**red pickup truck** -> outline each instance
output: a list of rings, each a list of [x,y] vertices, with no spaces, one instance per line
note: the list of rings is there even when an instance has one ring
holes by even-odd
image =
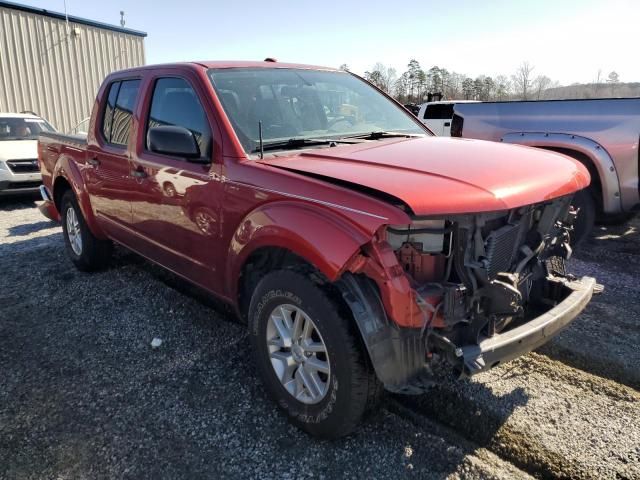
[[[385,388],[393,392],[415,393],[425,391],[433,364],[448,365],[460,375],[476,374],[538,347],[572,321],[588,303],[596,286],[594,278],[576,278],[564,270],[576,211],[570,206],[573,194],[589,185],[589,173],[579,162],[557,153],[475,140],[437,138],[398,103],[354,74],[325,68],[265,61],[188,63],[137,68],[110,74],[98,92],[87,137],[41,134],[39,141],[39,160],[44,183],[42,212],[62,222],[68,255],[80,270],[106,268],[114,242],[133,250],[229,303],[248,325],[255,364],[269,393],[297,426],[324,438],[351,433]]]

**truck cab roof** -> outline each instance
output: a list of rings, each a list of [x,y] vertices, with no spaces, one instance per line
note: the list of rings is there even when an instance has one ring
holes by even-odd
[[[155,70],[165,68],[187,67],[194,68],[203,67],[207,69],[213,68],[217,69],[236,68],[267,68],[271,69],[275,68],[292,69],[317,70],[332,71],[339,71],[338,69],[329,67],[304,64],[277,62],[272,60],[264,61],[252,61],[199,61],[159,64],[136,67],[130,69],[117,71],[117,73],[142,71],[149,70]]]

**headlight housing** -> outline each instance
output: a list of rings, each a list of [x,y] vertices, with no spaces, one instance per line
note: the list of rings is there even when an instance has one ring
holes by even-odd
[[[448,233],[444,219],[431,219],[429,220],[416,220],[408,225],[391,225],[387,227],[387,241],[392,247],[394,251],[402,247],[404,243],[412,243],[421,253],[438,254],[443,252],[445,235]]]

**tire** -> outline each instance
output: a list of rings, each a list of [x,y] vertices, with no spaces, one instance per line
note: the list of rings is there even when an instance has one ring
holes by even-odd
[[[349,434],[359,425],[366,414],[376,405],[381,393],[381,386],[371,365],[354,322],[340,309],[341,305],[306,275],[290,270],[281,270],[266,275],[258,284],[251,298],[249,313],[249,333],[256,365],[268,393],[296,426],[316,437],[331,439]],[[296,346],[295,342],[296,334],[292,335],[294,341],[288,350],[276,326],[277,320],[285,318],[295,327],[297,318],[301,321],[299,330],[305,338],[305,331],[312,332],[308,340],[303,340]],[[285,356],[293,363],[281,372],[286,381],[281,381],[275,367],[284,365],[278,358]],[[296,360],[296,349],[302,345],[312,348],[314,352],[305,351],[309,357]],[[314,366],[319,362],[326,367],[325,371],[316,370],[314,376]],[[317,385],[324,385],[324,395],[321,390]],[[325,346],[324,354],[318,344]],[[298,350],[298,358],[303,355]],[[302,370],[307,373],[298,374]]]
[[[576,247],[583,243],[589,236],[593,228],[596,215],[596,209],[594,200],[590,190],[588,189],[584,189],[577,192],[574,196],[572,204],[574,208],[578,210],[578,214],[574,223],[573,230],[570,243],[572,247]]]
[[[61,215],[65,244],[67,252],[77,269],[84,271],[95,271],[103,269],[107,267],[109,263],[113,247],[110,241],[96,238],[89,229],[80,209],[76,198],[73,192],[70,190],[63,194],[61,202],[62,209]]]

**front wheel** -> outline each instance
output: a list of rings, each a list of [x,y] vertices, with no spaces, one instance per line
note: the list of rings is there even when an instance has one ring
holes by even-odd
[[[65,244],[68,253],[75,266],[82,271],[91,271],[103,269],[108,265],[111,255],[112,249],[112,245],[110,241],[96,238],[89,229],[80,209],[76,198],[73,192],[70,190],[63,195],[61,203],[61,215]]]
[[[324,438],[336,438],[351,433],[379,398],[381,389],[353,322],[335,300],[305,275],[289,270],[271,272],[260,281],[252,297],[249,314],[250,336],[257,368],[268,392],[294,424],[313,435]]]

